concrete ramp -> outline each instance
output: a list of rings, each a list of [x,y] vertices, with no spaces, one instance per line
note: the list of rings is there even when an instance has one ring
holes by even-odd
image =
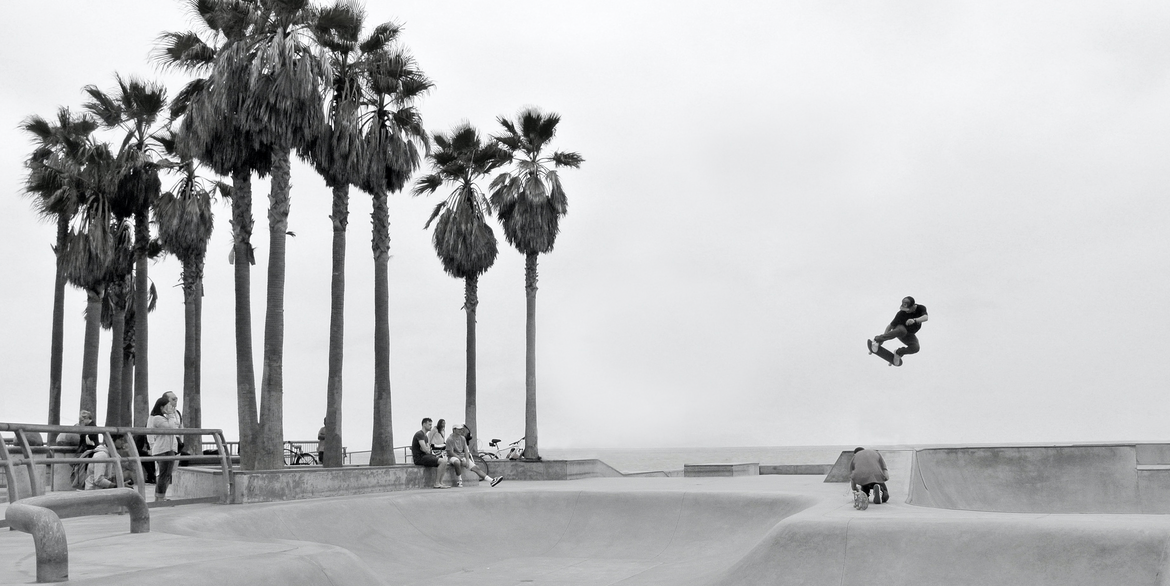
[[[1170,452],[1164,444],[1130,444],[1123,445],[1024,446],[1020,447],[938,448],[921,449],[916,452],[913,479],[909,491],[909,503],[929,507],[968,510],[1037,513],[1170,513]]]
[[[385,577],[387,584],[510,584],[514,583],[611,584],[627,580],[632,584],[707,584],[719,577],[784,519],[816,504],[818,499],[793,495],[748,493],[549,491],[463,493],[452,490],[372,497],[355,497],[311,503],[288,503],[217,508],[167,521],[163,530],[189,536],[265,542],[276,540],[308,541],[340,547],[354,553],[374,574]]]
[[[882,585],[937,585],[960,586],[1017,585],[1039,586],[1100,585],[1153,586],[1164,585],[1165,562],[1170,540],[1164,528],[1134,526],[1132,522],[1105,520],[1092,524],[1063,520],[904,519],[875,517],[846,519],[794,519],[777,527],[753,550],[715,583],[721,586],[777,584],[853,586]]]

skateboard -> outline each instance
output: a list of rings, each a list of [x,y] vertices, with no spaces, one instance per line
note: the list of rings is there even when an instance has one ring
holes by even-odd
[[[871,340],[867,340],[867,348],[871,354],[876,354],[893,366],[900,366],[902,363],[901,357],[896,356],[894,353],[880,346],[878,346],[876,341]]]

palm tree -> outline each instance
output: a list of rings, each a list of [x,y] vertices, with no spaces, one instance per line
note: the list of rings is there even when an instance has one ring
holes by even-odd
[[[388,193],[400,191],[421,163],[420,146],[428,151],[429,145],[421,116],[413,104],[433,86],[413,60],[402,48],[389,48],[371,53],[366,60],[367,84],[363,91],[363,145],[358,186],[373,197],[372,219],[375,301],[375,364],[373,430],[370,465],[394,465],[389,355],[389,289],[388,285],[389,231]]]
[[[177,149],[180,157],[197,159],[217,173],[232,178],[231,191],[233,246],[228,258],[234,268],[236,373],[241,466],[245,469],[257,469],[259,454],[259,425],[252,338],[250,267],[256,263],[251,238],[253,228],[251,174],[266,176],[271,169],[272,155],[268,148],[254,140],[251,132],[242,127],[236,114],[248,96],[248,63],[224,57],[228,47],[244,42],[260,17],[257,3],[238,0],[186,0],[211,42],[205,42],[198,32],[169,32],[161,35],[155,61],[166,67],[203,75],[190,82],[176,97],[171,106],[172,118],[182,118]]]
[[[56,223],[56,239],[53,248],[56,259],[51,345],[48,424],[60,425],[63,352],[64,301],[66,279],[63,264],[63,253],[68,235],[70,223],[78,211],[80,197],[67,178],[76,167],[75,157],[83,148],[89,135],[98,127],[89,117],[73,115],[67,107],[58,109],[56,124],[38,116],[31,116],[22,123],[21,128],[34,137],[38,144],[26,163],[29,172],[24,191],[32,197],[34,208],[41,217]],[[56,434],[50,434],[49,441],[54,442]]]
[[[321,68],[308,41],[316,12],[307,0],[192,0],[192,9],[222,43],[214,47],[192,33],[164,33],[158,59],[177,67],[209,72],[209,76],[191,83],[184,91],[184,100],[176,112],[185,114],[182,133],[190,137],[186,144],[180,143],[180,153],[193,155],[218,173],[233,176],[233,220],[236,268],[237,388],[240,401],[241,455],[244,468],[276,469],[283,466],[283,365],[285,246],[290,205],[290,162],[292,149],[304,150],[322,122],[320,95]],[[249,275],[241,261],[255,262],[250,244],[251,222],[250,188],[240,189],[252,171],[272,174],[269,213],[270,248],[259,420],[253,424],[256,406],[251,351],[250,314]]]
[[[357,180],[363,147],[361,129],[362,84],[365,76],[366,56],[374,52],[387,50],[396,38],[400,29],[394,23],[384,23],[363,39],[361,35],[365,17],[365,12],[348,0],[340,0],[321,11],[314,26],[317,44],[325,50],[328,77],[325,121],[309,150],[313,164],[332,191],[332,269],[326,415],[325,420],[324,465],[329,468],[343,465],[342,418],[346,233],[349,213],[349,187]]]
[[[177,185],[160,197],[156,210],[160,244],[164,250],[176,256],[182,264],[181,276],[185,308],[184,367],[183,393],[186,426],[196,428],[201,427],[201,327],[204,265],[207,248],[215,224],[211,206],[214,188],[218,187],[222,192],[231,189],[222,184],[209,184],[197,175],[195,161],[188,160],[181,163],[182,175]],[[202,440],[197,434],[186,438],[185,445],[192,449]],[[168,147],[173,147],[173,141],[167,140]]]
[[[102,305],[108,283],[115,277],[113,265],[117,222],[111,210],[110,202],[118,182],[121,169],[107,145],[90,143],[78,153],[77,163],[68,179],[79,196],[80,206],[78,228],[67,233],[61,255],[63,272],[67,282],[87,292],[87,301],[82,372],[82,384],[79,409],[96,414],[97,392],[97,367],[100,337]]]
[[[564,167],[578,168],[584,160],[578,153],[554,151],[551,155],[545,155],[545,149],[555,136],[560,117],[554,113],[544,114],[534,107],[521,111],[515,122],[503,117],[497,119],[505,131],[493,138],[516,159],[515,168],[496,177],[491,184],[491,201],[501,221],[507,241],[525,255],[526,329],[526,406],[524,459],[539,459],[536,398],[536,304],[538,255],[552,251],[559,228],[559,220],[567,211],[567,200],[555,168]]]
[[[125,336],[127,311],[129,296],[133,294],[134,250],[134,231],[133,224],[115,216],[111,230],[113,241],[110,262],[109,281],[106,286],[101,313],[101,327],[112,331],[112,339],[109,362],[110,366],[105,426],[132,426],[131,404],[132,396],[123,385],[125,354],[123,343]]]
[[[116,157],[121,169],[113,211],[118,216],[134,215],[135,287],[139,307],[147,304],[146,295],[149,288],[148,264],[150,240],[150,212],[160,192],[161,184],[159,173],[161,167],[156,159],[159,133],[162,129],[163,115],[167,104],[165,87],[159,84],[115,75],[118,89],[110,95],[92,85],[85,88],[91,99],[83,106],[109,129],[120,129],[126,133]],[[140,350],[136,355],[134,383],[134,424],[140,426],[146,425],[149,397],[148,312],[136,312],[135,338]]]
[[[454,188],[447,199],[437,204],[424,229],[438,218],[433,236],[433,244],[445,271],[453,277],[463,279],[465,284],[466,352],[465,421],[474,437],[478,436],[476,409],[476,314],[478,303],[478,278],[493,265],[499,251],[495,234],[485,220],[490,211],[489,201],[475,183],[510,160],[508,152],[493,142],[482,143],[476,130],[467,123],[455,128],[449,135],[435,134],[432,141],[438,148],[427,155],[432,163],[432,173],[420,178],[413,191],[414,195],[432,194],[444,184],[453,184]]]

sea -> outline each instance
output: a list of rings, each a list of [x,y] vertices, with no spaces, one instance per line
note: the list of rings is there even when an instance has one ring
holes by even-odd
[[[842,451],[851,450],[856,446],[842,446],[735,447],[646,448],[541,448],[541,457],[551,460],[572,459],[597,459],[622,472],[629,473],[636,472],[681,470],[685,464],[755,462],[761,465],[783,465],[812,464],[831,465],[835,463]]]

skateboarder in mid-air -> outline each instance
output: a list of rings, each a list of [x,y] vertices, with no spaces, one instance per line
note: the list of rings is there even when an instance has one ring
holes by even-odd
[[[884,333],[876,336],[869,343],[870,351],[880,355],[889,352],[881,348],[884,342],[896,338],[906,346],[898,349],[892,354],[892,359],[886,358],[895,366],[900,366],[904,355],[917,353],[921,348],[915,334],[919,331],[922,323],[928,321],[928,314],[925,306],[916,303],[913,297],[907,296],[902,301],[900,309],[886,329]]]

